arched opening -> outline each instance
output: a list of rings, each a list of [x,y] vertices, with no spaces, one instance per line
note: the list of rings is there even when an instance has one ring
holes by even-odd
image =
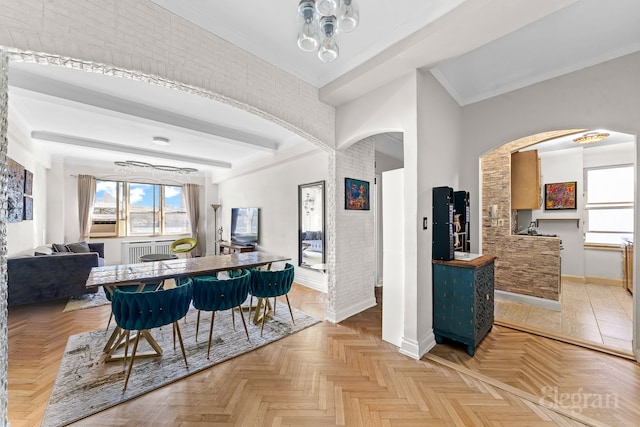
[[[588,199],[586,176],[593,170],[609,170],[622,166],[631,166],[630,176],[635,176],[636,141],[634,135],[619,132],[599,130],[610,135],[599,143],[580,145],[573,141],[589,130],[572,129],[538,134],[516,140],[495,149],[481,158],[482,190],[483,197],[481,211],[483,251],[498,254],[496,273],[496,322],[574,343],[633,358],[632,342],[633,332],[633,296],[623,285],[626,278],[632,280],[632,272],[624,269],[621,236],[628,237],[613,219],[610,225],[598,225],[588,218],[595,212],[599,218],[621,218],[616,208],[626,201],[618,200],[609,206],[598,206]],[[518,181],[520,153],[526,153],[535,160],[535,178],[524,183],[535,186],[533,206],[513,204],[514,192],[527,191]],[[575,205],[554,205],[552,191],[558,183],[575,189]],[[633,200],[633,205],[623,213],[629,224],[623,228],[633,236],[633,218],[637,203]],[[628,195],[635,194],[632,178],[627,184]],[[490,213],[493,205],[497,215]],[[603,236],[612,239],[605,243]],[[626,261],[634,256],[627,255]]]

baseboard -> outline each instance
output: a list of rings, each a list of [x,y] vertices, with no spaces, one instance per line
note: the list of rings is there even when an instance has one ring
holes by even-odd
[[[405,338],[404,336],[402,339],[401,344],[399,352],[405,355],[414,359],[419,360],[427,353],[436,346],[435,337],[432,328],[426,336],[422,338],[419,342]]]
[[[632,360],[637,360],[633,354],[621,349],[617,349],[600,344],[557,333],[527,325],[512,322],[500,319],[495,319],[494,324],[497,325],[548,338],[574,345],[586,348],[619,357]]]
[[[295,278],[295,282],[306,287],[322,293],[327,293],[327,286],[326,281],[320,281],[311,279],[307,277],[301,277],[299,276]]]
[[[614,286],[618,286],[623,287],[624,285],[622,279],[600,277],[594,276],[584,276],[585,283],[601,285]]]
[[[555,311],[561,311],[561,304],[559,301],[555,301],[536,297],[508,292],[499,290],[495,290],[494,294],[497,299],[505,300],[523,303]]]
[[[374,294],[372,297],[365,300],[359,303],[346,308],[336,312],[327,309],[326,318],[329,321],[333,323],[338,323],[369,308],[373,307],[377,304]]]
[[[585,278],[584,276],[580,276],[563,274],[562,276],[561,274],[561,280],[563,281],[565,280],[578,283],[585,283]]]

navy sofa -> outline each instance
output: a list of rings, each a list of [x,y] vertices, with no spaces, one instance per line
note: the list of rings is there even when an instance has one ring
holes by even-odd
[[[104,243],[89,243],[89,247],[92,252],[86,253],[75,253],[67,252],[48,255],[26,256],[11,258],[7,258],[8,282],[8,306],[39,302],[96,292],[98,288],[89,290],[85,287],[91,268],[104,264]]]

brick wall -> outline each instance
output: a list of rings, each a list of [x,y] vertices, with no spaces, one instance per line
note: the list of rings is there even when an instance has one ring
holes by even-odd
[[[495,264],[495,289],[557,301],[560,297],[560,248],[559,239],[515,235],[511,234],[512,213],[511,208],[511,153],[520,149],[545,140],[581,131],[577,130],[547,132],[515,140],[492,151],[481,158],[482,190],[482,252],[497,256]],[[489,210],[490,205],[498,205],[498,225],[492,226]]]
[[[222,39],[146,0],[25,0],[4,5],[0,9],[0,46],[36,52],[43,52],[108,65],[103,69],[87,64],[90,71],[109,73],[110,66],[136,71],[209,91],[221,102],[226,102],[267,118],[311,140],[334,146],[334,108],[319,101],[317,88],[308,84]]]
[[[375,166],[375,139],[370,137],[362,140],[345,149],[336,152],[335,163],[336,191],[332,202],[336,208],[328,209],[335,212],[335,234],[330,236],[336,258],[332,260],[336,277],[340,279],[340,286],[335,286],[335,283],[328,282],[329,293],[327,315],[330,320],[340,321],[369,307],[375,305],[374,285],[375,277],[375,247],[373,243],[374,229],[374,206],[368,211],[345,210],[344,206],[345,178],[353,178],[370,182],[370,193],[374,192]],[[373,204],[373,197],[369,200]]]

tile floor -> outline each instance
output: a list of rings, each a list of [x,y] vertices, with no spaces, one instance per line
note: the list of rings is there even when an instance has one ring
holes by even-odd
[[[564,279],[562,284],[561,311],[554,311],[525,304],[496,298],[495,303],[495,318],[501,319],[572,337],[628,352],[632,352],[632,296],[623,287],[586,283],[580,283]]]

